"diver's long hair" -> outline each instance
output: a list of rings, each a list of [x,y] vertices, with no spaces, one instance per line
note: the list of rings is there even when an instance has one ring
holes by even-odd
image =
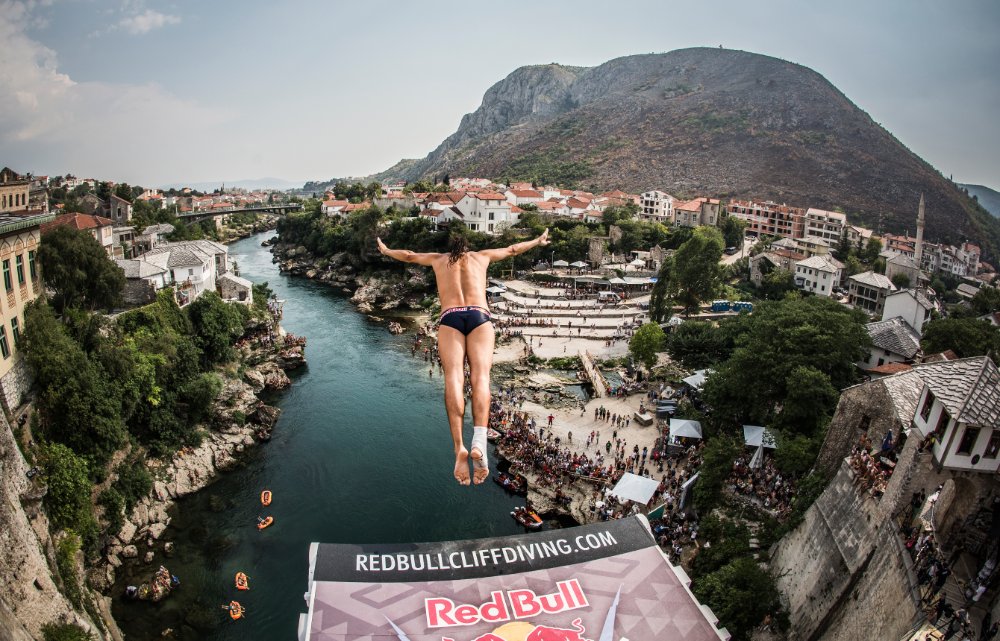
[[[450,254],[449,261],[449,265],[452,265],[459,261],[465,253],[469,251],[468,239],[465,234],[460,231],[451,231],[449,238],[449,250]]]

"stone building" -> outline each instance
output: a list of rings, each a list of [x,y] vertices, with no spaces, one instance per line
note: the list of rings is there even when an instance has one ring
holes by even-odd
[[[29,210],[31,180],[18,174],[9,168],[5,167],[0,172],[0,214]]]
[[[40,225],[51,222],[56,216],[47,213],[28,215],[0,215],[0,266],[2,266],[4,295],[0,297],[0,370],[0,402],[9,413],[17,408],[30,385],[27,369],[18,353],[21,332],[24,324],[24,307],[42,292],[41,276],[35,261],[40,239]]]

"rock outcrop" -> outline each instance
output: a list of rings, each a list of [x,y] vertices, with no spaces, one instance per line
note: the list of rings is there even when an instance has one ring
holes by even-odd
[[[110,617],[99,625],[84,612],[78,612],[62,593],[54,578],[59,576],[55,564],[55,545],[50,535],[48,521],[40,506],[44,491],[27,478],[28,467],[16,443],[8,421],[0,412],[0,639],[16,641],[41,638],[41,627],[47,623],[74,623],[101,640],[121,637]],[[105,604],[100,603],[102,598],[83,587],[83,598],[94,603],[98,611],[107,611]]]
[[[383,181],[470,175],[499,179],[526,180],[641,192],[655,187],[681,197],[703,195],[778,201],[801,207],[843,208],[869,226],[899,233],[913,228],[920,193],[927,198],[927,238],[954,244],[968,238],[981,242],[988,257],[1000,252],[1000,223],[938,171],[906,147],[817,72],[795,63],[749,52],[696,47],[664,53],[621,57],[589,69],[554,65],[521,67],[488,89],[478,110],[463,117],[458,129],[423,159],[404,161],[372,178]]]

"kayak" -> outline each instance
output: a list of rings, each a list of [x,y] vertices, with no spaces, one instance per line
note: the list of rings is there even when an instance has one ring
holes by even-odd
[[[232,601],[229,606],[229,612],[230,616],[233,620],[237,620],[243,617],[244,613],[244,608],[240,603],[236,601]]]
[[[272,494],[270,490],[264,490],[261,494],[261,502],[263,506],[269,506],[271,502],[272,498]]]
[[[258,530],[262,530],[268,527],[273,524],[274,520],[273,516],[267,516],[262,522],[258,522],[257,526]]]
[[[242,591],[249,590],[248,579],[247,575],[242,572],[238,572],[235,576],[235,584],[237,589]]]
[[[523,526],[530,529],[537,529],[541,527],[543,523],[542,519],[537,514],[534,510],[529,510],[525,507],[518,507],[509,514]]]

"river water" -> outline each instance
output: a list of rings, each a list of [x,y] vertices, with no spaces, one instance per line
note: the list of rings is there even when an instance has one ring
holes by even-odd
[[[308,543],[436,541],[524,533],[508,513],[524,500],[507,495],[493,482],[461,488],[452,477],[454,458],[442,400],[443,382],[437,370],[431,379],[424,361],[410,356],[410,337],[395,337],[354,310],[350,303],[327,286],[281,275],[258,235],[235,243],[228,249],[244,277],[256,282],[267,281],[278,297],[285,300],[283,327],[293,334],[307,336],[308,370],[292,375],[294,385],[271,402],[282,409],[272,441],[252,449],[242,466],[203,490],[180,501],[165,537],[177,546],[171,559],[158,558],[146,576],[162,561],[181,581],[181,588],[160,604],[115,599],[114,614],[129,641],[158,639],[166,627],[175,630],[171,638],[294,641],[299,613],[305,610]],[[233,623],[220,606],[236,598],[247,608],[246,619]],[[248,574],[251,591],[238,593],[233,586],[236,571]],[[257,514],[273,514],[275,524],[260,533],[254,525]],[[262,509],[258,498],[263,487],[273,491],[271,507]],[[471,422],[467,417],[466,444],[471,437]]]

